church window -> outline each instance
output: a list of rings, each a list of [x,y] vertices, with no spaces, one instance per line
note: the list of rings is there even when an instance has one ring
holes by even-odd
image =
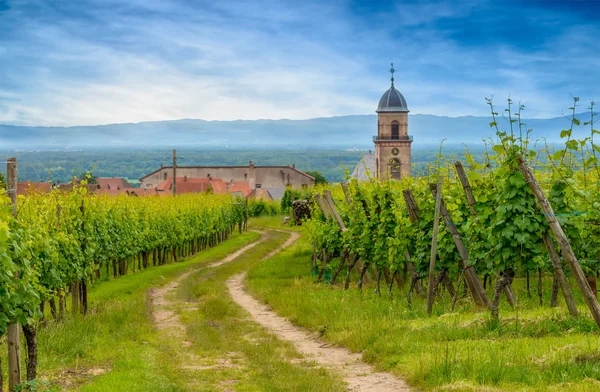
[[[394,140],[398,140],[399,138],[399,124],[397,121],[393,121],[391,125],[391,139]]]
[[[166,180],[168,175],[167,174],[165,171],[164,176],[164,180]]]
[[[396,158],[390,160],[390,178],[395,179],[400,179],[400,168],[401,164],[399,160]]]

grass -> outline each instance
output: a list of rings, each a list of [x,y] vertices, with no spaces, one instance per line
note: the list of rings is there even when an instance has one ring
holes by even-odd
[[[70,317],[60,323],[51,321],[38,332],[39,362],[38,368],[40,378],[59,384],[69,390],[80,389],[86,391],[146,391],[150,390],[173,391],[182,390],[169,367],[170,359],[161,352],[161,346],[150,316],[151,309],[145,292],[151,287],[160,285],[177,276],[190,268],[195,268],[219,259],[259,237],[259,233],[247,232],[214,247],[203,251],[187,261],[152,268],[116,279],[102,282],[90,290],[90,313],[86,316]],[[6,352],[4,344],[1,351],[4,372],[6,372]],[[92,377],[92,373],[103,373]]]
[[[186,310],[185,306],[180,307],[180,315],[186,326],[188,339],[192,342],[188,352],[179,350],[173,354],[180,367],[180,379],[196,390],[207,391],[217,391],[225,389],[240,391],[345,391],[342,380],[310,362],[298,361],[301,357],[290,343],[280,341],[257,324],[249,320],[247,313],[233,302],[227,293],[226,282],[229,277],[258,263],[268,253],[284,242],[288,234],[271,231],[271,239],[260,244],[233,262],[214,269],[198,271],[181,283],[176,294],[177,300],[182,304],[197,303],[198,309]],[[190,369],[189,364],[197,365]]]
[[[263,257],[284,242],[289,234],[272,231],[269,239],[259,244],[233,262],[214,268],[205,268],[210,263],[218,260],[260,237],[257,232],[247,232],[215,247],[204,251],[186,261],[153,268],[99,283],[90,290],[90,313],[85,316],[70,316],[62,322],[51,322],[39,330],[39,377],[48,383],[40,390],[119,391],[329,391],[335,392],[345,390],[343,381],[322,368],[302,360],[292,345],[279,340],[249,319],[247,313],[233,302],[227,292],[226,281],[230,276],[260,262]],[[182,332],[187,344],[182,344],[182,337],[174,335],[173,329],[157,329],[153,323],[152,305],[147,296],[148,289],[168,283],[190,269],[194,271],[181,282],[170,298],[186,330]],[[256,222],[274,225],[280,218],[263,218]],[[4,365],[6,349],[2,351]]]
[[[459,301],[456,311],[451,313],[451,302],[447,295],[436,300],[433,317],[426,316],[426,301],[413,296],[413,307],[408,307],[405,291],[401,293],[394,286],[395,296],[391,301],[386,295],[376,296],[371,286],[359,293],[353,285],[351,290],[345,291],[338,286],[315,283],[310,270],[311,249],[304,234],[298,245],[271,259],[253,266],[249,271],[248,284],[250,291],[292,322],[322,334],[325,340],[363,354],[363,358],[380,369],[393,372],[404,378],[412,385],[424,390],[459,391],[484,390],[559,391],[600,391],[600,342],[597,328],[581,298],[576,296],[582,316],[577,319],[570,318],[563,302],[559,301],[559,308],[548,307],[551,281],[544,281],[545,306],[540,307],[532,278],[532,298],[527,297],[524,280],[515,281],[515,291],[519,301],[518,310],[513,310],[505,304],[501,305],[501,323],[491,323],[488,312],[483,312],[473,306],[468,298]]]

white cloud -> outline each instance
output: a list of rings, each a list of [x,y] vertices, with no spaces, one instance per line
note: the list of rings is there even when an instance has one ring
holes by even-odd
[[[368,23],[341,6],[305,2],[294,6],[268,3],[259,8],[247,2],[189,3],[185,2],[97,0],[78,10],[82,16],[65,18],[46,3],[45,16],[29,17],[24,10],[12,14],[16,21],[11,40],[0,40],[0,59],[6,67],[0,70],[0,123],[43,125],[86,125],[191,118],[215,119],[306,118],[337,115],[373,113],[379,98],[389,84],[388,63],[393,60],[397,69],[396,82],[408,101],[411,112],[454,116],[470,114],[485,115],[489,112],[483,98],[492,94],[502,100],[510,94],[530,107],[529,115],[537,117],[556,116],[568,103],[568,89],[577,88],[589,68],[588,80],[598,75],[597,65],[600,61],[588,28],[574,29],[552,47],[527,52],[507,43],[492,47],[464,46],[432,28],[416,28],[444,18],[461,18],[468,14],[474,3],[454,8],[451,3],[426,3],[418,7],[404,7],[395,15],[379,15],[374,18],[391,18],[405,28],[406,34],[392,34],[388,24]],[[572,57],[557,65],[557,54],[566,53]],[[584,82],[585,93],[595,88]]]

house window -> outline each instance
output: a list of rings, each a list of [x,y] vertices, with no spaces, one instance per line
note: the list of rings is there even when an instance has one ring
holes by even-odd
[[[164,180],[166,180],[168,175],[165,171],[164,176]]]
[[[394,140],[398,140],[399,138],[399,124],[397,121],[393,121],[391,127],[391,139]]]
[[[400,167],[401,163],[400,162],[397,158],[393,158],[390,162],[390,178],[395,179],[400,179]]]
[[[259,189],[257,188],[261,188],[261,184],[256,184],[256,188]]]

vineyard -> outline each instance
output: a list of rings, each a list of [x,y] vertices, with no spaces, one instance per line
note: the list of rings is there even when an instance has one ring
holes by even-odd
[[[27,346],[27,380],[34,380],[36,376],[37,355],[36,328],[45,317],[60,319],[65,317],[68,295],[71,303],[69,307],[72,312],[86,314],[88,307],[88,286],[99,280],[125,275],[129,272],[178,261],[226,239],[233,230],[242,230],[246,220],[244,204],[229,196],[201,195],[186,195],[175,197],[148,197],[142,198],[126,196],[113,197],[88,195],[85,186],[76,187],[71,192],[53,191],[49,194],[20,197],[14,205],[8,196],[14,196],[14,187],[8,181],[8,193],[0,189],[0,258],[2,265],[0,269],[0,338],[11,328],[16,329],[18,324],[22,326]],[[9,332],[9,362],[14,361],[9,377],[12,386],[20,383],[13,379],[15,362],[18,368],[19,340],[12,340]]]
[[[570,127],[560,132],[566,146],[553,151],[547,146],[541,149],[532,147],[525,124],[520,123],[521,106],[513,115],[510,100],[507,112],[509,131],[501,131],[495,120],[496,114],[490,100],[495,121],[489,124],[497,130],[498,143],[489,143],[484,161],[478,162],[467,154],[466,163],[445,161],[441,155],[424,176],[388,182],[345,183],[340,187],[324,188],[317,192],[311,220],[306,222],[313,249],[313,269],[318,280],[328,279],[333,285],[342,280],[347,290],[355,270],[359,290],[368,278],[375,280],[375,292],[380,295],[383,283],[392,298],[395,286],[401,288],[408,282],[407,297],[410,305],[414,293],[428,299],[427,307],[430,314],[435,294],[444,287],[453,299],[453,308],[463,285],[476,305],[490,310],[493,319],[499,319],[499,303],[503,294],[512,307],[518,306],[511,285],[515,278],[524,277],[527,283],[527,293],[531,296],[531,277],[537,281],[537,294],[542,304],[542,279],[549,274],[553,279],[551,304],[556,307],[558,294],[562,292],[571,316],[580,314],[572,295],[575,290],[581,292],[596,322],[600,326],[600,311],[596,297],[596,277],[600,271],[600,172],[597,156],[600,146],[595,140],[593,102],[590,108],[589,136],[579,140],[572,138],[574,128],[582,125],[575,116],[575,105],[571,108]],[[569,271],[577,286],[567,283]],[[485,290],[495,281],[491,295]]]

